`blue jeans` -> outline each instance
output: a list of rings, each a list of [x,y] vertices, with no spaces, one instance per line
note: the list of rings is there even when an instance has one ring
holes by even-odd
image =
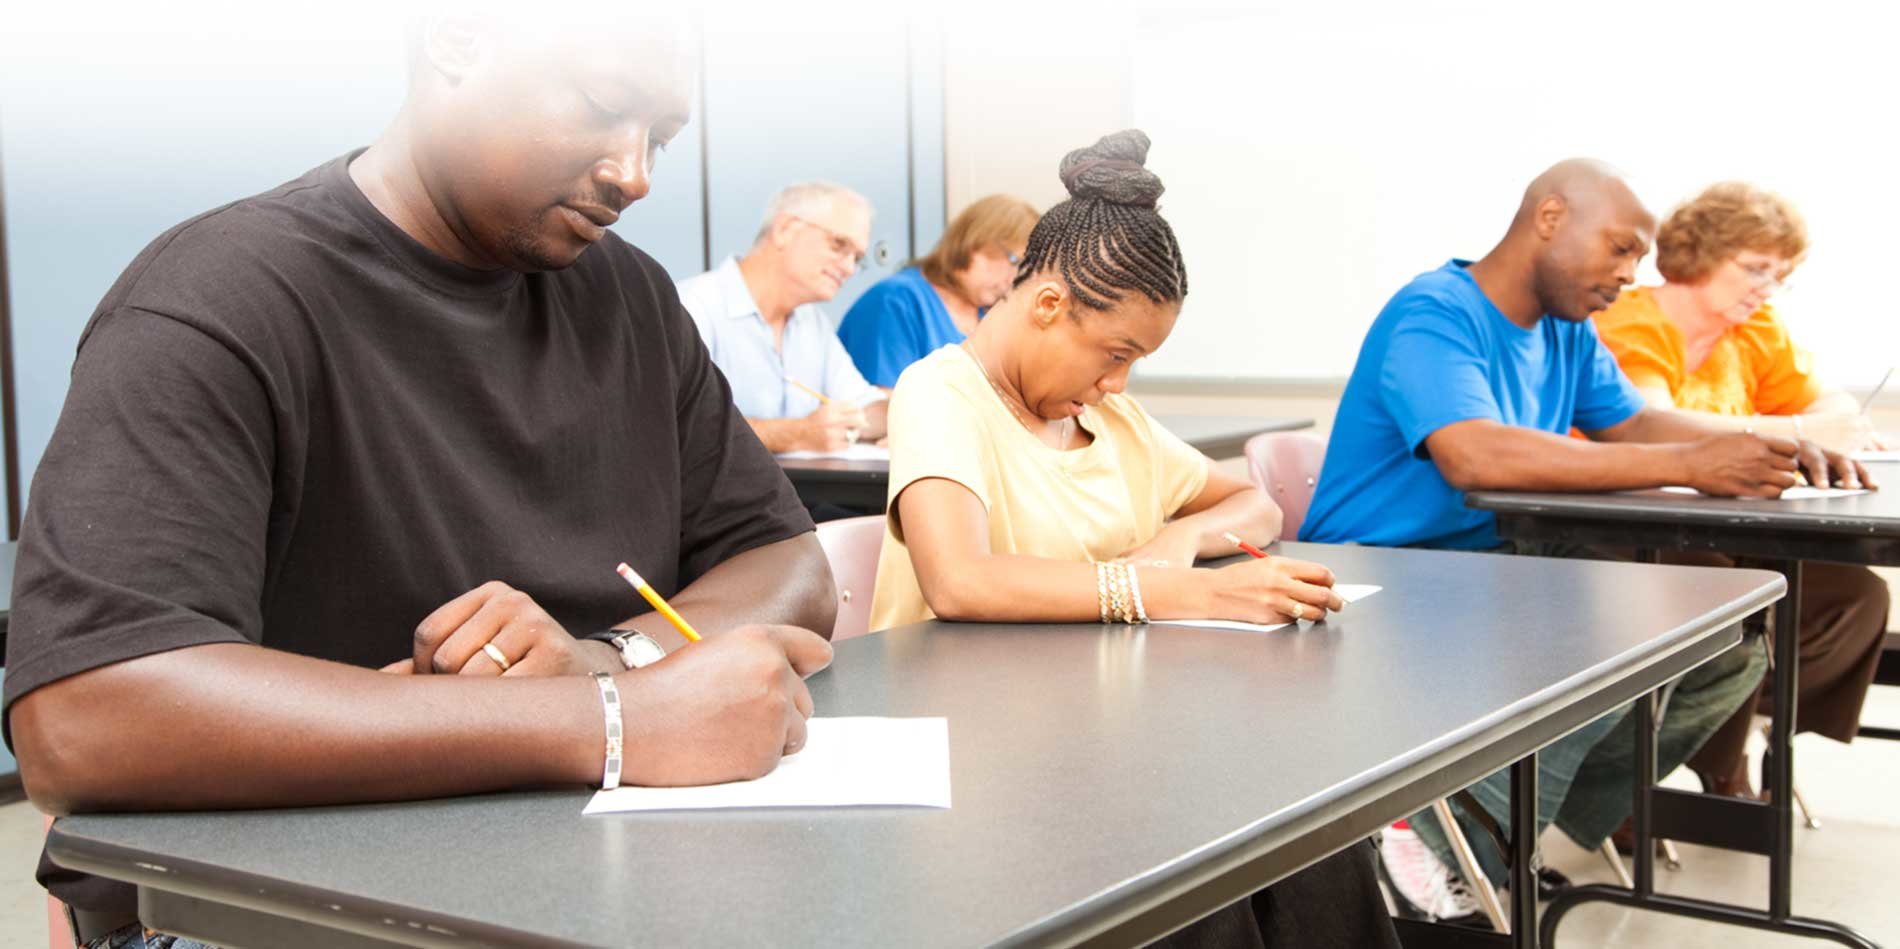
[[[1591,722],[1538,752],[1537,829],[1540,835],[1552,822],[1581,848],[1594,851],[1630,814],[1633,806],[1635,733],[1629,705]],[[1721,654],[1682,676],[1671,694],[1657,737],[1657,775],[1667,775],[1690,758],[1757,690],[1768,666],[1763,640],[1757,636]],[[1507,877],[1506,863],[1492,835],[1454,800],[1451,807],[1484,872],[1496,886]],[[1509,772],[1494,773],[1468,788],[1472,796],[1501,828],[1509,828]],[[1444,831],[1434,814],[1427,810],[1408,819],[1412,827],[1441,860],[1456,873],[1458,867]],[[1512,550],[1520,554],[1604,559],[1599,553],[1557,545],[1526,545]]]
[[[86,949],[215,949],[202,943],[179,937],[152,932],[137,925],[132,925],[121,928],[86,944]]]

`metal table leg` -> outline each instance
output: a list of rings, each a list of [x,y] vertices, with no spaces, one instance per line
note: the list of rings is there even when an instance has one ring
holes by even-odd
[[[1791,915],[1793,810],[1791,741],[1794,731],[1794,694],[1798,664],[1798,625],[1802,571],[1800,560],[1775,564],[1788,580],[1788,593],[1771,612],[1774,632],[1773,715],[1769,746],[1774,758],[1765,783],[1773,799],[1769,817],[1770,894],[1768,912],[1702,900],[1654,893],[1654,854],[1651,839],[1655,770],[1654,693],[1637,701],[1631,715],[1635,716],[1637,772],[1632,824],[1635,832],[1634,886],[1628,889],[1604,885],[1578,886],[1558,896],[1546,909],[1538,931],[1544,946],[1556,946],[1556,927],[1568,911],[1586,902],[1602,902],[1829,941],[1859,949],[1879,949],[1878,944],[1842,924]]]

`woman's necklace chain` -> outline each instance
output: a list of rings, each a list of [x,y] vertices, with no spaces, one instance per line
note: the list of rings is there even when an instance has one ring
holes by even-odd
[[[1014,402],[1012,402],[989,372],[983,360],[972,344],[967,341],[962,345],[977,364],[986,381],[1015,418],[1033,434],[1046,428],[1046,420],[1037,419],[1025,410],[1019,410]],[[1066,419],[1061,430],[1059,450],[1066,451],[1072,419]]]

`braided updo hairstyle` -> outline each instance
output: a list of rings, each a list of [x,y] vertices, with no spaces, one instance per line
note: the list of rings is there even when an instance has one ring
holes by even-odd
[[[1051,266],[1062,277],[1077,302],[1094,310],[1106,310],[1130,291],[1138,291],[1156,304],[1183,301],[1187,291],[1187,279],[1176,236],[1155,206],[1165,187],[1157,176],[1143,167],[1151,143],[1146,133],[1131,129],[1104,136],[1095,145],[1070,152],[1060,163],[1059,174],[1071,197],[1047,211],[1031,232],[1015,282],[1016,287]]]

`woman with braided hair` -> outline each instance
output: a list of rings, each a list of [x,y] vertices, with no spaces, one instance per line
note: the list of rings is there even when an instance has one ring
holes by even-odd
[[[1068,154],[1059,169],[1071,198],[1050,209],[1032,229],[1012,289],[961,344],[947,345],[907,368],[897,383],[888,414],[892,456],[887,534],[880,559],[870,624],[875,630],[929,618],[997,622],[1145,622],[1151,618],[1218,618],[1266,623],[1319,618],[1343,606],[1325,566],[1278,556],[1218,568],[1195,568],[1196,558],[1231,554],[1227,533],[1261,546],[1278,538],[1282,515],[1270,498],[1246,482],[1218,471],[1206,457],[1157,424],[1124,390],[1132,363],[1163,345],[1178,316],[1188,283],[1175,234],[1156,209],[1163,185],[1144,165],[1150,140],[1130,129]],[[1354,846],[1163,940],[1171,946],[1397,947],[1374,876],[1370,847]]]

